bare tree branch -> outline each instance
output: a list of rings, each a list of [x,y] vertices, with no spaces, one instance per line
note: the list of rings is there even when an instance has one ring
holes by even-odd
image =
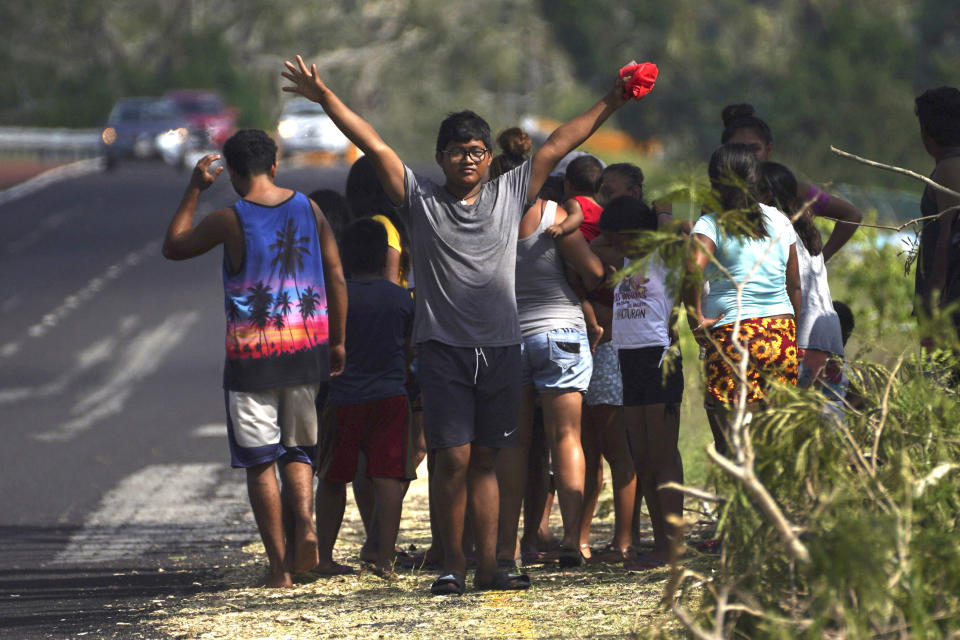
[[[727,501],[723,497],[708,491],[673,482],[668,482],[658,486],[658,490],[665,489],[672,490],[676,490],[696,498],[710,502],[716,502],[721,503]]]
[[[929,178],[908,169],[876,162],[839,149],[831,145],[830,150],[837,155],[874,167],[901,174],[923,182],[934,189],[955,197],[960,198],[960,193],[952,190],[936,182]]]

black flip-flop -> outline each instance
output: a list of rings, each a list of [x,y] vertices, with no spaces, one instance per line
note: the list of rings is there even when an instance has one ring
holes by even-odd
[[[579,549],[561,549],[558,559],[558,563],[561,568],[574,568],[583,566],[585,562],[584,558]]]
[[[477,585],[475,582],[475,587],[478,591],[497,590],[503,591],[508,590],[525,590],[529,588],[531,584],[530,577],[526,574],[517,574],[502,570],[494,573],[492,577],[491,582],[487,585]]]
[[[450,573],[438,577],[431,586],[430,590],[433,595],[463,595],[465,588],[465,575]]]

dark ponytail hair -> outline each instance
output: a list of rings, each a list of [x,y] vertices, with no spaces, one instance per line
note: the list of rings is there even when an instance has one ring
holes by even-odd
[[[748,129],[752,131],[767,145],[772,144],[773,140],[771,129],[765,121],[755,115],[754,107],[749,104],[744,103],[728,105],[722,110],[721,117],[724,128],[721,138],[722,145],[728,143],[735,133],[742,129]]]
[[[724,212],[739,211],[745,214],[745,225],[733,225],[726,228],[732,235],[739,236],[745,235],[755,238],[765,238],[769,235],[764,224],[763,215],[757,200],[757,196],[760,177],[760,166],[750,146],[745,144],[727,143],[717,148],[711,156],[708,171],[712,187],[718,197]]]
[[[788,216],[791,220],[794,228],[807,251],[812,256],[818,256],[822,251],[822,239],[819,231],[813,223],[814,214],[811,206],[804,207],[804,203],[798,194],[798,183],[794,175],[788,168],[781,164],[773,162],[763,162],[760,171],[761,176],[760,191],[769,193],[773,205]]]

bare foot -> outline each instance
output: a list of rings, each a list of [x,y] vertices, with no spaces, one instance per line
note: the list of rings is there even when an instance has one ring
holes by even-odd
[[[274,589],[281,588],[292,588],[293,585],[290,573],[286,572],[277,572],[269,571],[256,586],[261,587]]]
[[[309,571],[316,567],[319,561],[318,542],[316,534],[312,527],[304,527],[302,528],[298,526],[295,535],[293,560],[291,570],[294,573],[304,573]]]

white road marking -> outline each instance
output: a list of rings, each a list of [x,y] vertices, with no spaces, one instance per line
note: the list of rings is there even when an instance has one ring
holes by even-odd
[[[147,243],[139,250],[130,252],[120,261],[110,266],[101,274],[93,278],[80,290],[68,296],[55,308],[30,327],[24,337],[19,340],[11,341],[0,347],[0,358],[8,358],[18,352],[24,339],[42,337],[49,331],[54,328],[80,307],[93,298],[111,281],[115,280],[127,270],[140,264],[149,256],[158,254],[161,242],[158,238]]]
[[[75,162],[48,170],[29,180],[0,192],[0,206],[17,199],[21,198],[41,190],[59,181],[103,171],[103,159],[98,157]]]
[[[53,380],[44,384],[31,387],[21,387],[0,389],[0,405],[8,404],[31,399],[52,397],[61,395],[70,385],[94,367],[108,360],[115,351],[119,342],[118,338],[122,338],[128,336],[139,322],[138,316],[126,316],[119,321],[117,331],[110,336],[94,343],[78,353],[74,365],[64,371]]]
[[[227,428],[225,424],[221,423],[211,424],[203,425],[194,429],[191,433],[191,437],[198,438],[219,438],[227,435]]]
[[[190,464],[151,465],[126,478],[104,496],[98,508],[86,518],[82,528],[51,563],[57,565],[91,565],[140,559],[151,552],[160,554],[187,551],[199,548],[220,549],[225,541],[249,541],[255,534],[254,523],[246,499],[245,483],[227,465],[215,463]]]
[[[159,368],[167,354],[181,342],[190,326],[200,318],[198,312],[181,312],[172,315],[156,327],[142,332],[131,340],[116,360],[117,364],[103,384],[98,384],[94,392],[83,395],[75,404],[71,412],[74,417],[53,430],[33,434],[34,439],[46,442],[60,442],[68,440],[89,429],[98,422],[122,412],[127,402],[140,382]],[[99,356],[89,355],[93,359]]]

